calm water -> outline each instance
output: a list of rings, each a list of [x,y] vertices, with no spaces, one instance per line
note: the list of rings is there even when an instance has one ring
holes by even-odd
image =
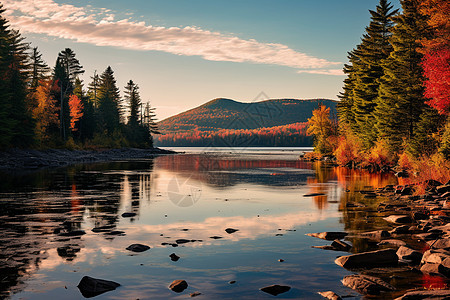
[[[359,230],[379,226],[343,209],[345,202],[355,200],[357,190],[397,183],[394,176],[371,174],[301,162],[297,158],[302,149],[253,149],[246,150],[207,149],[207,154],[184,148],[185,154],[160,157],[150,160],[82,165],[27,174],[5,174],[0,185],[0,298],[8,295],[13,299],[83,299],[76,286],[84,275],[116,281],[122,285],[116,290],[100,295],[97,299],[155,299],[186,298],[191,292],[200,291],[203,299],[257,299],[274,298],[258,289],[273,284],[288,285],[293,288],[277,298],[322,299],[316,292],[330,290],[342,295],[358,295],[341,285],[340,279],[351,273],[333,263],[335,257],[346,253],[313,249],[312,245],[325,245],[330,243],[304,235],[309,232]],[[178,295],[166,287],[175,279],[185,279],[190,287]],[[152,247],[148,251],[136,254],[125,249],[129,244],[142,243]],[[171,246],[178,239],[196,240],[176,247]],[[66,236],[78,230],[86,231],[83,236]],[[120,215],[125,212],[135,212],[135,217],[125,218]],[[304,194],[322,192],[326,196],[308,197]],[[181,257],[175,262],[168,257],[172,252]],[[240,230],[231,234],[224,231],[227,227]],[[103,232],[91,231],[103,226]],[[355,251],[366,245],[358,246],[355,241]]]

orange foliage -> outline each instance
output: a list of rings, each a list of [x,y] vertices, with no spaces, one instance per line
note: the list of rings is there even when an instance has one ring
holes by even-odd
[[[58,125],[58,113],[59,108],[56,107],[56,101],[51,94],[51,90],[54,88],[52,80],[41,80],[36,90],[35,95],[37,105],[32,111],[33,118],[36,120],[36,125],[35,129],[36,135],[39,141],[42,142],[49,138],[48,134],[48,130],[51,125]],[[56,87],[58,82],[55,82]]]
[[[369,154],[368,155],[367,162],[370,164],[380,166],[394,166],[397,159],[396,155],[390,151],[386,141],[382,140],[376,142],[375,146],[371,149]]]
[[[408,153],[404,152],[399,155],[399,159],[397,164],[400,169],[403,170],[412,170],[413,168],[414,159]]]
[[[338,145],[334,153],[335,156],[339,164],[343,165],[347,165],[348,163],[355,162],[359,162],[361,158],[361,144],[358,140],[357,137],[350,133],[346,133],[339,136]]]
[[[450,180],[450,161],[446,160],[440,153],[432,155],[431,157],[422,157],[416,161],[414,163],[413,171],[415,175],[412,179],[412,181],[418,184],[420,189],[424,191],[424,187],[420,187],[425,181],[431,179],[436,180],[444,184]]]
[[[71,95],[69,98],[70,117],[71,117],[70,123],[70,127],[72,131],[76,131],[79,129],[75,127],[76,124],[84,114],[83,111],[83,105],[80,99],[75,95]]]

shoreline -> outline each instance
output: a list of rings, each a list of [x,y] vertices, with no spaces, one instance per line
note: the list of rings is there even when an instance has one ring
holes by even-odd
[[[97,150],[80,150],[58,149],[35,150],[29,149],[11,149],[0,151],[0,171],[4,172],[23,171],[32,171],[46,168],[63,167],[76,164],[91,163],[106,162],[122,160],[129,160],[153,158],[160,155],[176,154],[178,152],[157,148],[140,149],[138,148],[121,148],[117,149]]]

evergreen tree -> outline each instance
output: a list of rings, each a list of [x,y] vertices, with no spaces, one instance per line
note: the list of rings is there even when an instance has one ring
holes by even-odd
[[[9,28],[8,21],[3,17],[4,9],[0,3],[0,96],[0,148],[15,146],[24,147],[31,145],[33,141],[34,127],[35,125],[31,115],[31,111],[27,107],[26,103],[29,74],[29,58],[27,53],[29,46],[21,36],[19,32]]]
[[[387,141],[392,150],[398,151],[405,139],[408,141],[415,135],[416,126],[423,109],[425,100],[423,96],[423,80],[421,62],[422,56],[417,50],[420,45],[418,40],[427,34],[426,19],[418,12],[418,0],[401,0],[403,13],[394,18],[396,24],[392,30],[393,34],[390,39],[393,49],[388,58],[383,62],[384,74],[380,81],[379,95],[377,98],[377,106],[375,111],[376,127],[379,133],[379,137]]]
[[[69,132],[69,120],[70,118],[68,102],[68,91],[72,92],[73,88],[70,82],[68,74],[59,57],[58,56],[55,66],[53,70],[53,80],[57,85],[59,89],[52,89],[53,97],[57,100],[57,104],[60,109],[59,112],[60,127],[62,139],[65,140]]]
[[[83,67],[80,64],[79,60],[75,58],[75,53],[70,48],[66,48],[66,49],[62,51],[58,54],[58,58],[60,61],[61,66],[64,68],[66,74],[67,74],[69,81],[68,87],[64,87],[66,88],[65,94],[70,94],[72,93],[76,78],[81,74],[84,73]]]
[[[379,80],[384,74],[382,63],[389,55],[392,49],[389,39],[391,35],[390,31],[393,26],[392,18],[397,12],[397,10],[392,10],[392,5],[385,0],[381,0],[375,11],[370,10],[371,17],[371,21],[368,27],[366,27],[366,32],[363,36],[362,41],[355,53],[358,57],[358,63],[354,71],[354,85],[353,94],[354,98],[353,113],[355,117],[356,132],[366,148],[372,147],[377,138],[377,133],[375,129],[375,121],[374,112],[376,105],[376,99],[378,95],[379,85]]]
[[[83,115],[79,122],[79,129],[78,133],[79,137],[83,140],[92,138],[96,130],[96,121],[95,110],[93,104],[90,100],[90,96],[84,90],[82,81],[77,77],[75,83],[73,93],[75,95],[81,100],[83,108]]]
[[[347,77],[344,81],[343,91],[337,96],[341,99],[337,106],[338,115],[340,124],[348,124],[352,128],[356,126],[355,117],[353,112],[354,98],[354,93],[356,77],[355,67],[356,67],[359,60],[358,56],[355,54],[356,50],[355,49],[348,53],[349,64],[345,64],[343,70]]]
[[[120,112],[119,108],[120,102],[120,97],[119,90],[116,85],[116,81],[114,77],[114,72],[109,65],[100,77],[100,83],[98,93],[99,108],[98,109],[99,122],[100,128],[110,134],[119,129],[120,125]]]
[[[138,85],[136,84],[131,80],[130,80],[125,87],[125,99],[127,102],[127,108],[129,112],[128,123],[131,127],[137,127],[140,121],[141,100],[140,98]]]
[[[88,85],[88,91],[89,101],[95,109],[98,108],[98,90],[100,83],[100,78],[98,74],[97,75],[95,70],[94,75],[90,77],[92,81]]]
[[[147,129],[151,134],[161,134],[159,131],[156,118],[155,109],[150,106],[150,102],[147,102],[143,112],[142,123]]]
[[[32,47],[31,60],[31,73],[32,71],[30,87],[32,93],[33,92],[34,92],[39,84],[39,81],[48,79],[48,74],[50,70],[50,69],[47,64],[43,61],[42,56],[42,54],[38,51],[38,47],[34,47],[33,49]]]

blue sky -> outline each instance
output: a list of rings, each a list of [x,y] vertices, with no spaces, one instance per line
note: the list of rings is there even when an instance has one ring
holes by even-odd
[[[82,78],[87,84],[96,69],[99,74],[109,65],[113,68],[121,91],[130,78],[139,85],[142,99],[157,108],[157,117],[161,119],[199,105],[219,96],[251,103],[262,91],[271,98],[325,98],[336,99],[345,77],[341,75],[342,66],[347,60],[347,52],[358,43],[369,21],[369,9],[375,9],[379,0],[322,0],[318,1],[304,0],[188,0],[80,0],[3,0],[12,27],[18,28],[33,46],[38,46],[48,64],[53,68],[58,52],[67,47],[73,49],[87,73]],[[400,3],[396,0],[391,2],[397,9]]]

